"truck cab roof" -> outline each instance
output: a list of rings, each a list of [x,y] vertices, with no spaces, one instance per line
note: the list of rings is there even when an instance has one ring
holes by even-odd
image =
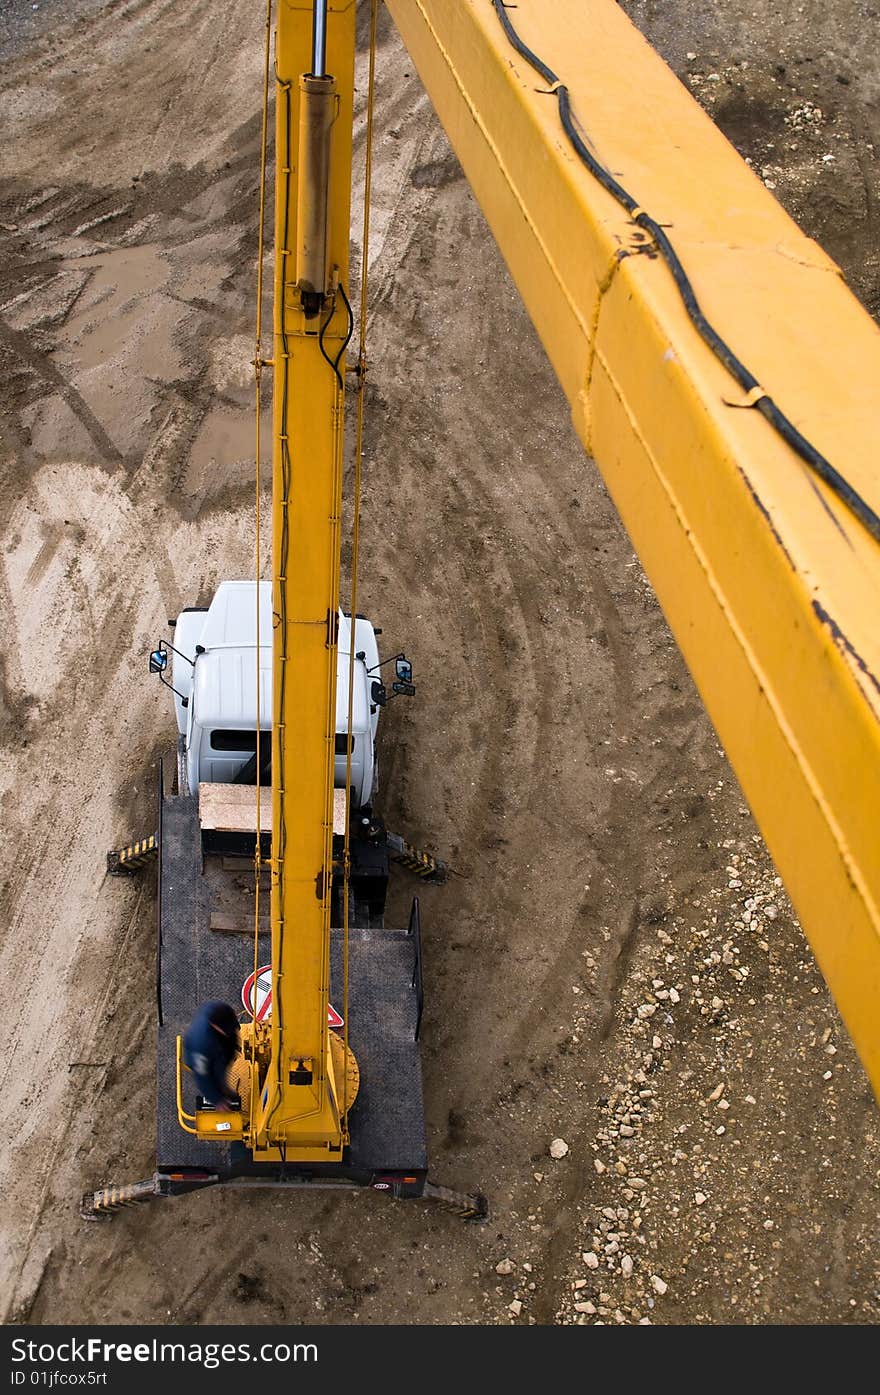
[[[202,728],[252,729],[256,726],[256,583],[230,580],[220,585],[204,618],[198,643],[203,652],[197,654],[193,674],[193,717]],[[273,636],[271,582],[259,582],[260,630],[260,726],[268,732],[272,722],[272,640]],[[348,724],[348,687],[351,626],[340,610],[338,635],[339,649],[336,704],[336,731],[345,732]],[[362,664],[356,664],[352,731],[365,733],[370,721],[366,675]]]

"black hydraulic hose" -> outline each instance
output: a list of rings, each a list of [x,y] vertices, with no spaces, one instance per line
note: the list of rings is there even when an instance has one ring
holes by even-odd
[[[635,223],[651,235],[677,286],[689,318],[704,341],[740,386],[748,393],[756,389],[763,394],[752,403],[774,429],[841,501],[876,541],[880,542],[880,516],[830,462],[791,422],[704,315],[687,274],[666,232],[592,154],[580,135],[573,119],[569,91],[549,66],[525,44],[513,26],[502,0],[492,0],[494,9],[510,43],[520,55],[543,79],[556,97],[562,126],[577,155],[595,178],[630,215]]]
[[[342,344],[335,358],[331,359],[324,346],[324,336],[334,314],[335,306],[331,301],[326,318],[321,325],[319,333],[319,347],[322,355],[335,374],[340,392],[344,391],[344,383],[339,370],[339,364],[347,348],[352,336],[354,325],[354,318],[352,308],[341,281],[338,287],[340,295],[347,313],[348,321],[348,329]]]

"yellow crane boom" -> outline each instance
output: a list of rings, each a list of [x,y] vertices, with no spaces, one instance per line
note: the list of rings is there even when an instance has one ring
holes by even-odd
[[[270,1070],[261,1110],[254,1122],[255,1156],[283,1145],[290,1160],[339,1160],[343,1144],[340,1093],[333,1072],[327,1023],[329,989],[333,811],[345,351],[352,325],[344,293],[348,275],[355,28],[355,1],[324,8],[279,1],[276,37],[276,158],[272,550],[273,590],[272,865],[271,918],[273,981]]]
[[[571,405],[574,427],[602,473],[760,826],[876,1091],[880,1094],[880,852],[880,544],[864,525],[880,510],[880,332],[849,291],[831,259],[799,230],[612,0],[519,0],[515,8],[476,0],[386,0],[496,239]],[[699,333],[658,244],[664,233],[677,252],[699,306],[758,384],[745,391]],[[860,496],[862,518],[819,478],[763,415],[775,403]],[[632,196],[628,210],[585,163],[562,124],[566,110],[591,159]]]

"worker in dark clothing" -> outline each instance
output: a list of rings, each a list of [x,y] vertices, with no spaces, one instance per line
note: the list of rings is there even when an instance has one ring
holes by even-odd
[[[239,1023],[234,1009],[226,1003],[219,1001],[210,1001],[202,1005],[183,1037],[184,1061],[193,1074],[197,1089],[209,1106],[222,1110],[237,1108],[240,1102],[227,1082],[228,1067],[239,1051]]]

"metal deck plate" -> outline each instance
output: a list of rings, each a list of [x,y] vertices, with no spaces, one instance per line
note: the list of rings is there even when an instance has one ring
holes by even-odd
[[[210,929],[210,914],[227,892],[230,873],[222,870],[219,858],[209,859],[203,871],[196,797],[169,797],[163,802],[161,851],[159,992],[162,1020],[158,1033],[157,1165],[162,1172],[185,1168],[205,1168],[223,1175],[248,1171],[249,1155],[242,1145],[203,1143],[179,1128],[176,1111],[175,1044],[204,1000],[224,999],[240,1010],[242,985],[253,969],[253,942],[249,935],[222,934]],[[349,1034],[361,1073],[360,1093],[350,1113],[351,1146],[346,1170],[361,1172],[421,1171],[427,1166],[419,1044],[414,1038],[417,1008],[413,987],[414,943],[405,931],[374,928],[350,930]],[[331,998],[341,1012],[341,931],[331,932]],[[184,1102],[190,1112],[195,1101],[191,1081],[184,1075]],[[269,935],[261,935],[260,964],[270,961]],[[244,872],[238,875],[243,889],[253,877]]]

